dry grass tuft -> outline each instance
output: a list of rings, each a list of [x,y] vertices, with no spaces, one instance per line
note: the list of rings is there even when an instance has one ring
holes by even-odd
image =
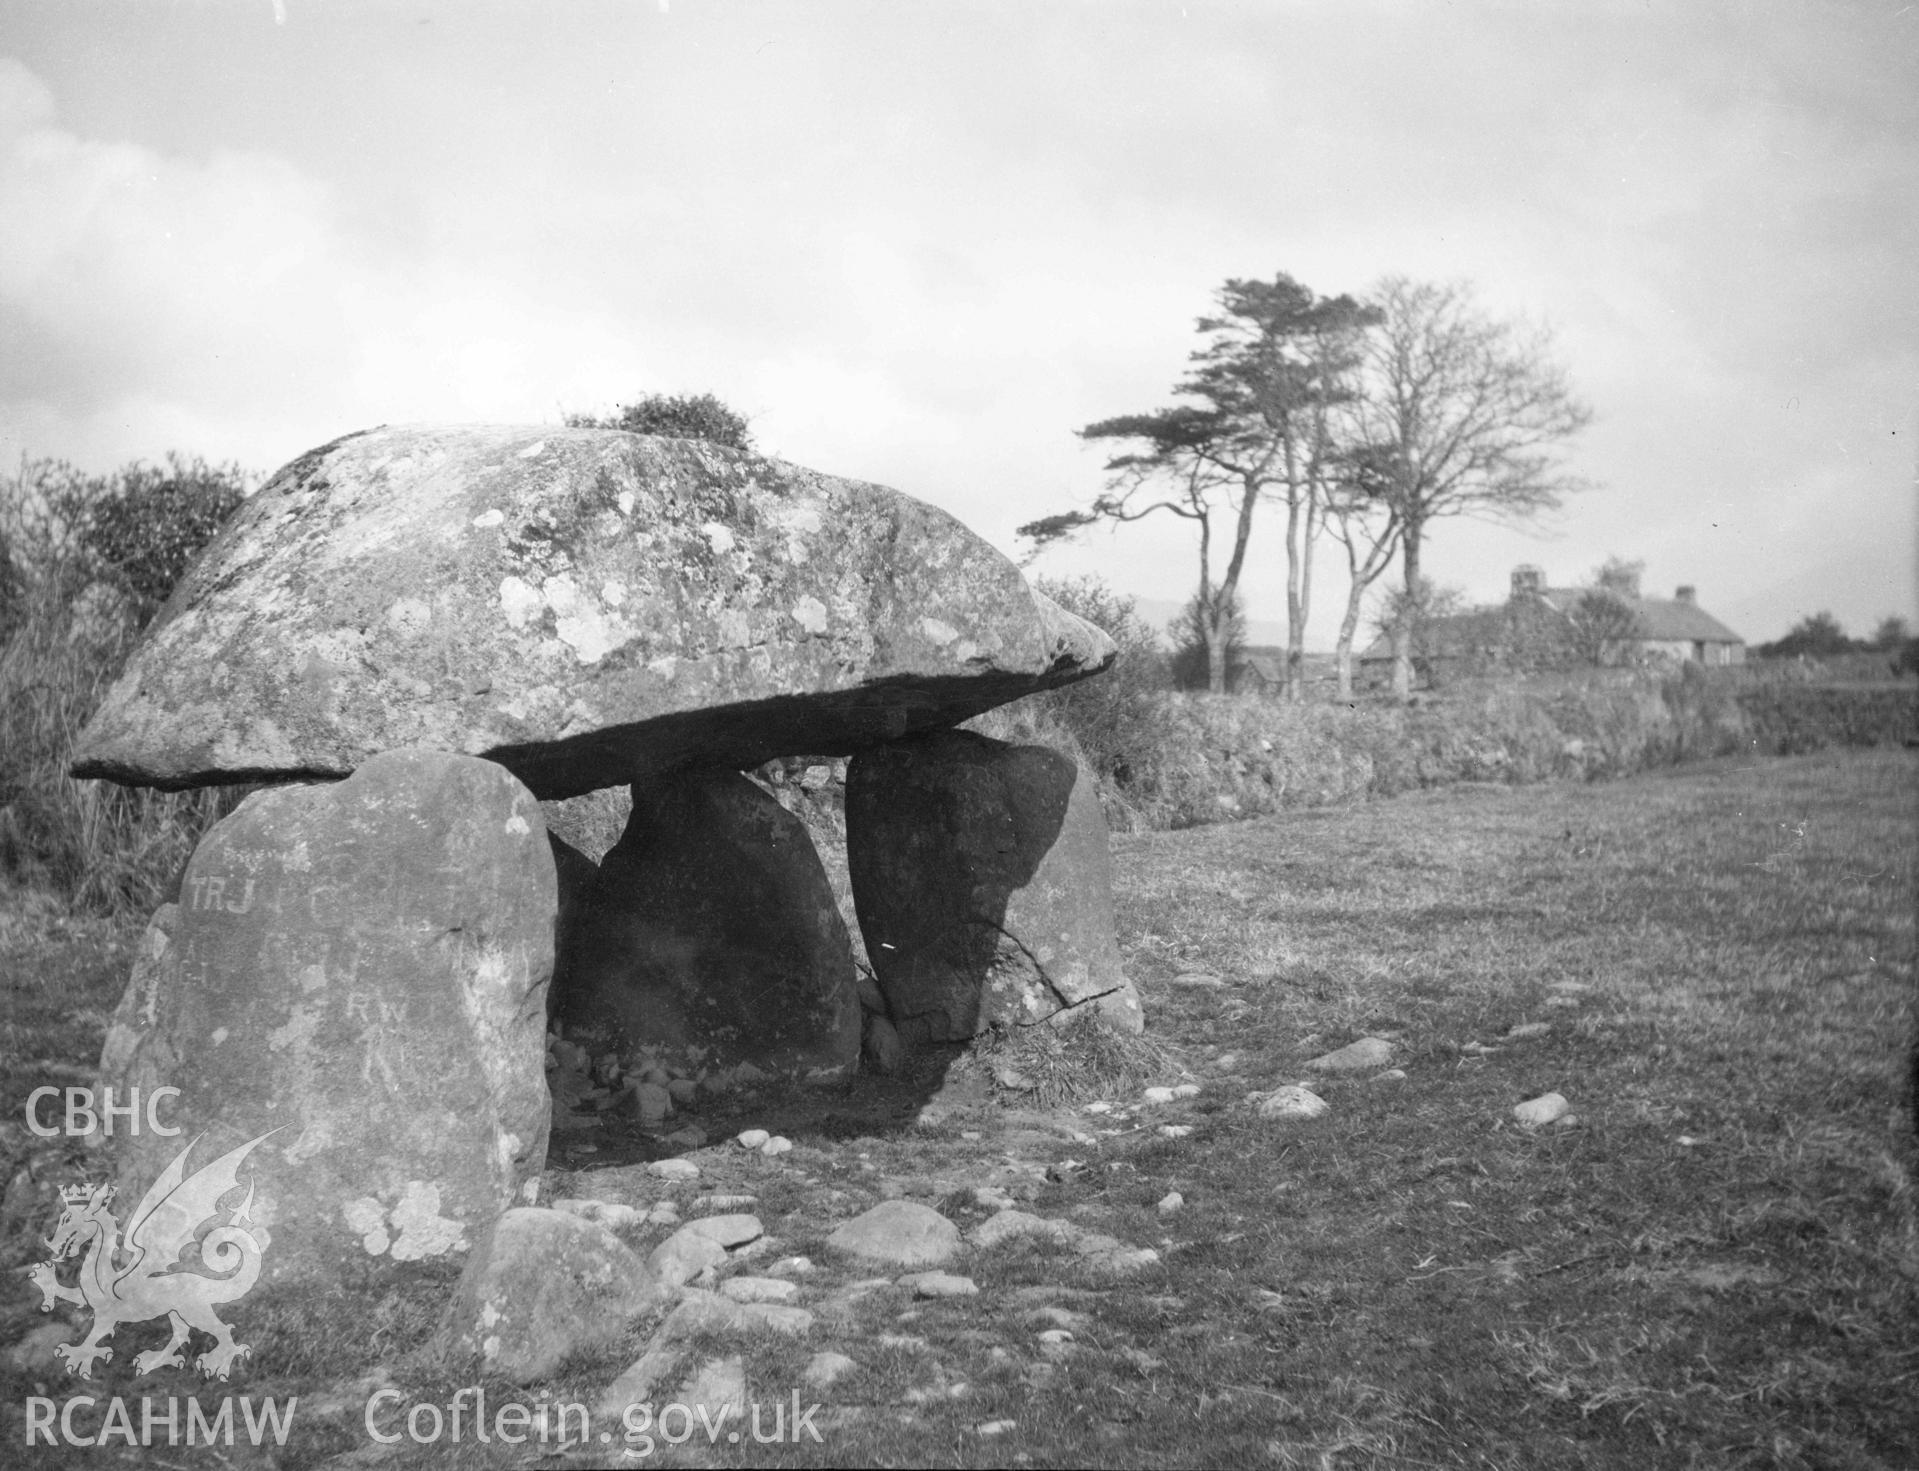
[[[1023,1095],[1049,1108],[1063,1104],[1135,1095],[1145,1087],[1178,1080],[1188,1075],[1177,1050],[1159,1036],[1119,1032],[1092,1019],[1060,1020],[1033,1026],[997,1029],[986,1034],[974,1045],[975,1058],[996,1080],[1002,1095]]]

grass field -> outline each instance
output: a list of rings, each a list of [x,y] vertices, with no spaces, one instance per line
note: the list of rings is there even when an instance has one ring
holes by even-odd
[[[893,1192],[922,1196],[968,1227],[990,1214],[969,1191],[1012,1163],[1054,1166],[1022,1207],[1159,1249],[1160,1263],[1119,1284],[1047,1248],[970,1250],[955,1267],[979,1283],[978,1298],[916,1305],[889,1288],[795,1342],[695,1342],[742,1354],[756,1399],[784,1396],[817,1349],[840,1348],[861,1366],[822,1394],[821,1446],[674,1451],[690,1464],[1611,1468],[1919,1466],[1919,1171],[1906,1066],[1914,1025],[1918,758],[1884,749],[1696,765],[1608,784],[1449,788],[1366,805],[1114,840],[1122,945],[1170,1064],[1159,1082],[1199,1081],[1198,1097],[1135,1114],[1052,1111],[988,1087],[990,1058],[956,1066],[930,1122],[887,1122],[877,1082],[807,1112],[764,1099],[750,1121],[787,1132],[799,1147],[777,1164],[718,1148],[696,1154],[717,1186],[750,1189],[779,1250],[814,1257],[809,1302],[860,1275],[823,1246],[831,1226]],[[400,1290],[256,1314],[251,1394],[301,1394],[304,1417],[282,1464],[619,1465],[606,1449],[371,1447],[358,1418],[369,1370],[383,1371],[413,1399],[443,1404],[461,1383],[418,1351],[448,1284],[428,1273]],[[90,1064],[135,936],[13,896],[0,938],[8,1175],[26,1154],[18,1107],[28,1088]],[[1365,1034],[1393,1039],[1403,1081],[1313,1079],[1304,1061]],[[646,1341],[644,1322],[625,1344],[565,1368],[552,1396],[591,1401]],[[1307,1080],[1332,1106],[1315,1120],[1260,1120],[1245,1094]],[[19,1446],[24,1397],[76,1388],[0,1362],[0,1434]],[[1577,1125],[1526,1130],[1510,1108],[1550,1089],[1570,1100]],[[22,1283],[0,1300],[0,1340],[41,1322]],[[1076,1313],[1069,1346],[1038,1346],[1042,1310]],[[555,1164],[556,1190],[592,1193],[591,1160]],[[130,1394],[123,1353],[92,1394]],[[114,1463],[119,1450],[59,1452],[74,1466]],[[1219,976],[1219,988],[1172,984],[1194,970]],[[162,1449],[144,1464],[193,1464]]]

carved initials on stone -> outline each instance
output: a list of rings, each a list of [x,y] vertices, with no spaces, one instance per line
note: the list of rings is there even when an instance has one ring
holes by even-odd
[[[238,900],[226,898],[229,879],[224,876],[216,877],[200,876],[188,881],[189,898],[188,909],[192,911],[217,910],[235,914],[245,914],[251,910],[255,893],[255,881],[251,878],[230,880],[236,889],[244,887]]]

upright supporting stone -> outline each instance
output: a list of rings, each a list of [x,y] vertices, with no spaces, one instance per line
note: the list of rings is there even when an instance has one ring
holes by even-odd
[[[187,866],[178,904],[163,907],[150,928],[102,1052],[102,1080],[121,1100],[177,1089],[154,1113],[175,1135],[117,1118],[110,1138],[124,1227],[140,1201],[177,1163],[179,1222],[153,1217],[147,1248],[172,1251],[216,1215],[252,1234],[265,1283],[336,1282],[372,1266],[463,1251],[503,1209],[531,1201],[544,1162],[550,1107],[544,1076],[545,1005],[556,903],[554,865],[536,800],[504,767],[470,756],[402,750],[371,758],[347,781],[257,792],[205,836]],[[225,1174],[195,1172],[253,1140],[259,1142]]]
[[[572,936],[579,933],[590,895],[598,874],[598,864],[572,845],[549,830],[548,837],[554,860],[558,893],[558,905],[554,931],[555,953],[553,977],[548,992],[548,1010],[551,1015],[568,987],[572,961],[568,948]]]
[[[1134,988],[1124,975],[1115,936],[1107,830],[1094,790],[1070,758],[1042,746],[1016,746],[957,730],[862,751],[849,763],[846,806],[848,859],[858,917],[870,959],[902,1036],[910,1042],[964,1040],[995,1024],[1028,1024],[1080,1006],[1120,1030],[1139,1031],[1143,1020]]]
[[[842,1077],[858,1062],[861,1017],[849,939],[824,870],[803,823],[737,771],[688,774],[653,789],[635,789],[633,814],[620,841],[606,856],[589,892],[582,920],[563,942],[569,961],[566,989],[555,1009],[564,1027],[606,1032],[622,1051],[710,1078],[748,1063],[765,1072],[818,1080]]]

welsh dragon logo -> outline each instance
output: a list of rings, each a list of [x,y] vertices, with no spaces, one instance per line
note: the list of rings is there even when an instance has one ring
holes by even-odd
[[[238,1170],[245,1157],[275,1130],[260,1136],[187,1175],[185,1161],[204,1134],[195,1137],[166,1168],[134,1209],[122,1238],[119,1222],[108,1208],[116,1190],[110,1185],[64,1187],[64,1209],[51,1238],[44,1242],[53,1255],[30,1270],[30,1278],[43,1294],[42,1311],[51,1311],[58,1300],[91,1308],[94,1327],[83,1343],[56,1346],[70,1373],[91,1379],[95,1361],[111,1361],[113,1350],[102,1343],[120,1324],[167,1316],[173,1332],[167,1346],[135,1356],[136,1373],[143,1376],[163,1367],[185,1367],[184,1347],[193,1328],[213,1337],[216,1346],[195,1360],[202,1373],[225,1381],[233,1364],[251,1351],[214,1312],[215,1306],[242,1298],[256,1282],[270,1233],[251,1222],[252,1180],[238,1206],[222,1207],[221,1200],[239,1190]],[[76,1286],[63,1286],[55,1275],[62,1264],[81,1254]]]

